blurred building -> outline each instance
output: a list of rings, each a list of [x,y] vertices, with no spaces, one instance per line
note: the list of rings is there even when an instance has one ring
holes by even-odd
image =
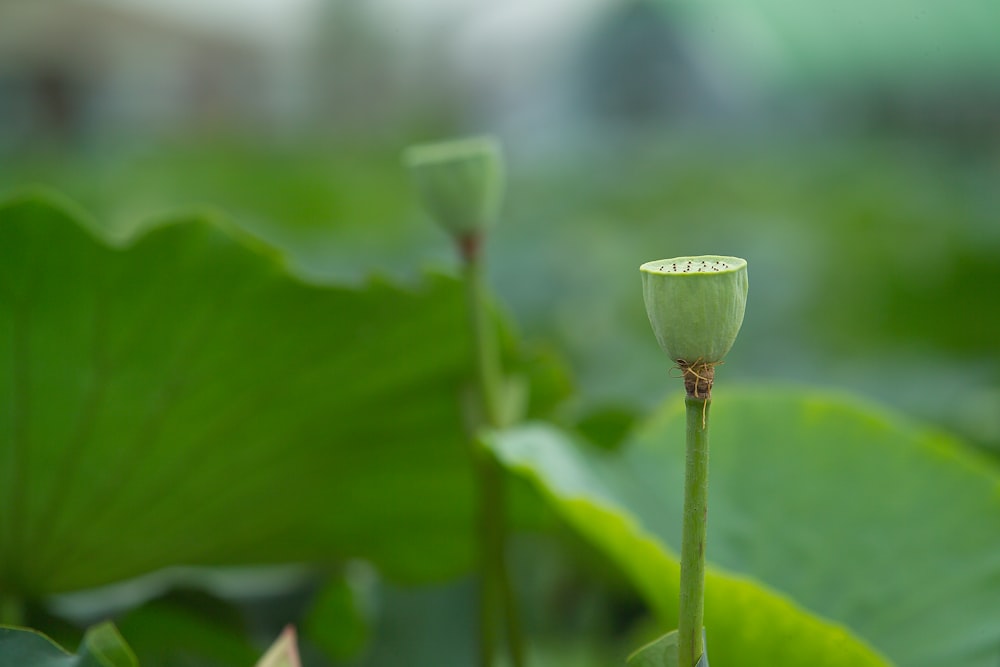
[[[659,0],[512,0],[502,3],[458,0],[35,0],[0,3],[0,149],[104,137],[287,133],[355,136],[421,134],[492,130],[539,139],[565,134],[572,140],[624,131],[675,128],[691,122],[727,127],[768,126],[785,131],[801,120],[831,128],[937,136],[973,144],[1000,137],[1000,42],[993,33],[1000,20],[1000,3],[970,0],[912,8],[902,0],[805,5],[779,0],[715,0],[693,3]]]
[[[70,141],[83,135],[145,133],[167,133],[182,129],[215,129],[236,123],[260,110],[260,95],[266,81],[266,50],[254,40],[144,11],[94,2],[20,2],[0,4],[0,125],[4,144],[20,144],[46,139]]]

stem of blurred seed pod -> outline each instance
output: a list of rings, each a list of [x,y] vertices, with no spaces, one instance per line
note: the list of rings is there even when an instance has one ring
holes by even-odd
[[[503,376],[493,322],[489,310],[485,276],[483,241],[486,231],[497,221],[503,186],[503,160],[499,143],[491,137],[472,137],[412,147],[404,154],[423,204],[431,216],[456,242],[463,264],[477,384],[477,421],[472,430],[473,434],[483,425],[493,430],[505,425],[506,380]],[[503,471],[491,452],[473,435],[471,451],[478,483],[478,543],[480,554],[481,595],[480,606],[480,663],[482,667],[492,667],[497,653],[497,630],[505,625],[508,650],[512,667],[522,667],[524,663],[524,644],[512,587],[506,565],[507,521]]]
[[[513,667],[524,667],[524,644],[516,602],[506,563],[507,538],[505,489],[502,469],[490,452],[477,441],[473,444],[479,492],[478,521],[481,579],[480,622],[480,665],[490,667],[496,655],[497,629],[502,625],[506,625],[508,650]],[[464,235],[458,241],[462,257],[479,397],[484,418],[489,428],[499,428],[502,424],[503,379],[497,342],[488,307],[481,234]],[[503,619],[497,616],[502,609]]]

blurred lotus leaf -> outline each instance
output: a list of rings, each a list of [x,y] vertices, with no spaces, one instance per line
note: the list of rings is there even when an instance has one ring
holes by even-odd
[[[945,664],[993,667],[1000,642],[1000,473],[992,462],[974,454],[960,443],[845,399],[801,390],[723,391],[717,394],[712,435],[705,622],[713,665],[887,665],[887,658],[903,666],[928,667]],[[679,542],[682,504],[684,414],[673,401],[640,428],[618,457],[577,447],[567,436],[550,427],[534,425],[496,435],[493,444],[506,464],[535,480],[569,521],[621,566],[667,627],[676,627]]]
[[[103,623],[88,630],[82,641],[77,655],[70,655],[44,635],[29,629],[0,627],[0,664],[19,667],[138,667],[138,663],[131,650],[111,623]]]
[[[305,284],[290,274],[275,251],[216,220],[195,216],[168,221],[115,248],[86,231],[95,226],[69,204],[32,193],[0,203],[0,378],[0,527],[0,589],[11,596],[36,597],[113,582],[175,564],[208,565],[333,561],[354,557],[369,559],[388,575],[406,581],[438,580],[466,571],[472,560],[472,484],[462,430],[459,397],[468,365],[463,292],[456,279],[428,274],[419,289],[404,290],[375,279],[357,290]]]

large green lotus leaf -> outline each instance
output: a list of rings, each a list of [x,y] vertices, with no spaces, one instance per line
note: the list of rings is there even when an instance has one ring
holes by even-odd
[[[506,464],[532,477],[552,499],[565,518],[619,565],[662,620],[664,629],[677,627],[679,564],[674,550],[642,520],[642,505],[647,503],[649,512],[657,511],[658,494],[681,490],[664,482],[662,492],[639,485],[644,473],[636,467],[661,462],[637,461],[585,449],[557,429],[541,425],[529,425],[498,435],[493,444]],[[784,597],[752,581],[709,568],[706,596],[706,620],[713,666],[759,665],[763,667],[790,667],[808,664],[821,667],[884,666],[887,662],[843,628],[812,615]]]
[[[712,665],[879,664],[876,656],[840,634],[849,650],[827,651],[822,642],[841,625],[902,666],[954,665],[992,667],[1000,656],[1000,472],[947,437],[925,431],[852,401],[823,394],[771,389],[752,391],[718,391],[712,416],[708,558],[711,564],[705,609]],[[578,448],[555,430],[535,426],[501,435],[496,445],[506,463],[536,478],[572,522],[620,563],[664,619],[665,629],[675,624],[682,497],[684,414],[678,399],[646,423],[618,457]]]
[[[259,660],[262,650],[251,640],[244,611],[232,603],[198,591],[176,591],[133,608],[116,618],[116,625],[127,640],[142,667],[250,667]]]
[[[306,285],[290,275],[277,255],[218,221],[195,217],[158,226],[123,247],[112,247],[87,231],[79,213],[39,195],[25,195],[0,204],[0,592],[33,597],[112,582],[174,564],[208,565],[369,558],[391,577],[422,581],[453,575],[469,566],[473,552],[470,536],[474,495],[462,430],[461,397],[469,361],[462,287],[455,279],[431,274],[416,292],[375,281],[358,290]]]

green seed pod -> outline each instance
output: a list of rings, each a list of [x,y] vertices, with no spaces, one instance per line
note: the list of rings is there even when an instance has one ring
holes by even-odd
[[[747,262],[739,257],[709,256],[683,257],[647,262],[640,267],[643,284],[643,296],[648,316],[658,343],[671,359],[683,365],[712,364],[720,362],[731,348],[742,325],[748,288]]]
[[[411,171],[424,206],[430,215],[450,233],[459,237],[478,234],[494,224],[498,214],[503,188],[503,163],[500,145],[493,137],[474,137],[443,142],[413,146],[406,151],[404,159]]]

